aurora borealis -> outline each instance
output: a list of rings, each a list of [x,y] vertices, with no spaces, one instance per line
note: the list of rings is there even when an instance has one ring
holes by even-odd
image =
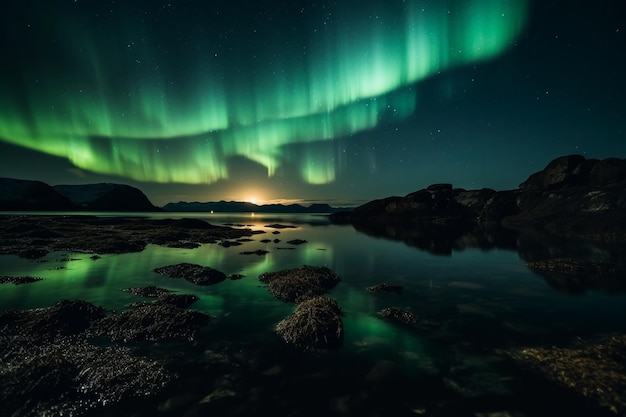
[[[0,139],[7,154],[48,155],[56,162],[31,168],[29,178],[52,182],[82,182],[86,180],[55,171],[59,158],[72,164],[89,178],[128,182],[159,195],[158,202],[170,201],[164,196],[175,184],[202,199],[230,197],[218,194],[229,188],[263,188],[264,199],[374,198],[382,196],[384,187],[397,180],[404,183],[388,192],[408,192],[436,181],[464,182],[463,175],[451,178],[425,174],[434,167],[456,165],[480,168],[477,155],[452,162],[450,144],[494,148],[492,143],[520,141],[516,127],[502,121],[502,102],[512,107],[518,121],[523,115],[524,87],[507,86],[511,91],[497,91],[511,81],[528,75],[529,62],[500,64],[500,60],[513,59],[521,41],[528,52],[537,49],[528,42],[542,20],[540,7],[529,0],[363,1],[282,2],[170,1],[26,1],[6,6],[1,18]],[[544,51],[538,51],[534,62],[544,74],[552,74]],[[8,158],[1,176],[24,176]],[[542,91],[529,93],[544,100],[560,86],[541,85]],[[561,110],[571,105],[565,95],[573,91],[562,87]],[[623,139],[623,130],[614,130],[615,119],[607,120],[616,135],[612,141]],[[484,132],[467,125],[469,119],[489,128]],[[525,121],[538,129],[547,112],[539,111],[540,121]],[[564,148],[559,145],[545,156],[548,161]],[[529,153],[535,138],[530,138],[520,154]],[[375,188],[357,184],[371,176]],[[617,40],[623,39],[623,32],[609,25]],[[572,75],[558,68],[564,78]],[[450,137],[440,139],[442,129]]]

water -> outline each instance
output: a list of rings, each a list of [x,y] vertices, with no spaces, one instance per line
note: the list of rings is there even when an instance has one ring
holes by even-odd
[[[103,256],[97,261],[82,253],[51,253],[41,263],[6,255],[0,256],[1,275],[26,275],[44,277],[40,282],[18,286],[0,285],[1,310],[46,307],[61,299],[82,299],[111,310],[122,310],[127,303],[140,300],[121,288],[154,285],[201,298],[192,308],[216,317],[194,343],[155,344],[152,354],[167,359],[181,378],[158,396],[99,411],[97,415],[125,414],[138,416],[253,415],[269,412],[278,415],[491,415],[545,416],[569,412],[572,416],[588,405],[515,364],[504,352],[518,347],[564,345],[576,339],[626,331],[626,293],[591,289],[574,294],[557,290],[523,266],[528,254],[496,246],[488,249],[456,244],[464,248],[439,255],[390,239],[370,237],[347,225],[334,225],[317,215],[189,214],[158,213],[149,216],[203,218],[214,224],[238,224],[267,233],[252,236],[255,240],[228,249],[211,243],[192,250],[149,245],[142,253]],[[273,332],[273,325],[291,313],[295,306],[274,299],[257,278],[261,273],[305,265],[328,266],[343,279],[329,295],[337,300],[344,313],[345,341],[340,351],[326,354],[300,352],[284,344]],[[246,278],[203,287],[150,272],[157,267],[180,262],[196,263]],[[232,357],[239,355],[242,364],[231,378],[237,401],[215,401],[210,407],[200,401],[218,390],[225,377],[215,370],[215,355],[226,352]],[[377,312],[386,307],[399,307],[413,312],[419,320],[417,327],[404,326],[382,320]],[[384,282],[405,287],[402,294],[373,294],[365,288]],[[549,250],[606,254],[603,248],[564,248],[535,248],[537,252]],[[275,236],[267,225],[272,223],[292,225]],[[264,256],[239,254],[259,249],[270,251]],[[305,239],[307,243],[296,246],[285,243],[292,239]],[[279,243],[260,243],[261,239],[281,239]]]

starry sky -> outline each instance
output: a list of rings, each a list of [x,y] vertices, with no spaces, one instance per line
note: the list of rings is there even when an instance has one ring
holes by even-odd
[[[578,153],[591,158],[626,157],[626,38],[624,1],[540,0],[341,0],[329,1],[135,0],[25,0],[3,4],[0,16],[0,176],[44,181],[52,185],[115,182],[140,187],[157,206],[172,201],[324,202],[334,205],[354,205],[390,195],[404,195],[433,183],[448,182],[457,187],[511,189],[559,155]]]

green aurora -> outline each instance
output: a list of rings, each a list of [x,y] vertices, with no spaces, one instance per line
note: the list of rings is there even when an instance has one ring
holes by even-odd
[[[374,128],[385,121],[400,120],[416,112],[419,102],[414,84],[442,71],[494,58],[511,46],[524,28],[529,13],[527,0],[383,1],[343,2],[313,19],[296,18],[296,13],[284,12],[282,25],[265,22],[255,26],[244,19],[235,31],[224,21],[198,23],[207,16],[193,16],[193,9],[185,12],[186,21],[139,19],[140,11],[115,15],[87,15],[79,3],[50,19],[49,10],[39,11],[39,33],[11,49],[12,76],[0,79],[0,138],[4,141],[68,159],[79,168],[102,174],[113,174],[141,181],[206,184],[229,178],[227,160],[239,155],[265,166],[270,176],[287,163],[297,167],[303,180],[314,185],[332,182],[341,166],[318,143]],[[27,52],[34,45],[47,51],[39,55]],[[311,145],[293,148],[297,142]]]

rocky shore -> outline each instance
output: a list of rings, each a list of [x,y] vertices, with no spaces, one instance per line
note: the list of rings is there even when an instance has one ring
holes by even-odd
[[[208,243],[216,243],[226,240],[251,236],[264,231],[217,226],[198,219],[154,219],[134,217],[61,216],[28,216],[0,215],[0,254],[12,254],[31,259],[38,259],[51,252],[60,251],[92,252],[96,254],[116,254],[142,251],[149,243],[171,247],[193,247]]]

